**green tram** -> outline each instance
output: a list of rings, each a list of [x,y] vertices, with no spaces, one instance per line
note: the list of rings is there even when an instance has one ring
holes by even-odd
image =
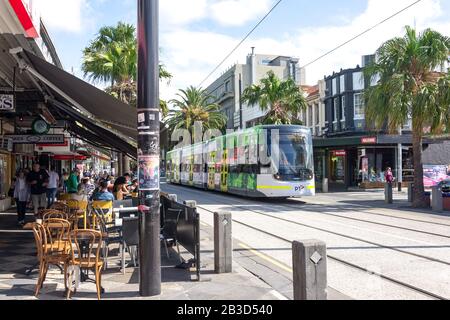
[[[315,196],[314,166],[312,138],[310,130],[306,127],[281,125],[282,126],[259,126],[229,134],[204,142],[173,150],[167,154],[167,183],[190,186],[202,189],[258,198],[264,197],[281,198]],[[275,149],[273,144],[279,145]]]

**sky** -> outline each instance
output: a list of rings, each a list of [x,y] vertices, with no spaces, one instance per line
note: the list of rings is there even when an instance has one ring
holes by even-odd
[[[244,36],[275,4],[276,0],[160,0],[160,35],[161,61],[174,76],[170,83],[161,83],[161,97],[168,100],[174,98],[176,91],[191,85],[198,86]],[[256,53],[298,57],[302,66],[409,5],[416,0],[283,0],[271,15],[233,55],[202,86],[207,87],[224,71],[237,62],[244,63],[251,47],[255,47]],[[81,66],[82,60],[82,51],[96,35],[100,27],[114,25],[120,21],[136,24],[137,15],[136,0],[34,0],[40,3],[43,21],[47,27],[65,69],[82,78]],[[423,0],[416,5],[330,55],[305,68],[307,84],[314,85],[323,77],[345,68],[352,68],[361,63],[361,56],[374,53],[383,42],[391,38],[404,35],[404,26],[411,25],[420,30],[431,28],[450,36],[450,0]]]

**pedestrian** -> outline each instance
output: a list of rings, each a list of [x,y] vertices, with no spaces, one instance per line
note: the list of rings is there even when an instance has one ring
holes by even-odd
[[[394,180],[394,176],[393,175],[392,170],[389,166],[386,170],[385,175],[385,179],[388,184],[392,184]]]
[[[25,219],[26,215],[27,205],[30,195],[30,189],[27,183],[27,179],[23,170],[19,170],[17,174],[17,178],[15,182],[14,195],[13,195],[16,202],[17,207],[18,223],[22,227],[25,223]]]
[[[48,174],[49,174],[49,182],[47,188],[47,208],[50,209],[54,202],[57,194],[58,188],[60,184],[60,178],[57,172],[54,171],[54,169],[51,169]]]
[[[30,186],[31,196],[33,204],[34,212],[35,216],[37,216],[40,209],[45,209],[47,204],[46,194],[49,176],[45,170],[42,170],[39,163],[35,163],[33,166],[33,170],[29,173],[27,177],[27,181]]]
[[[66,184],[67,189],[67,193],[72,194],[74,194],[78,192],[79,178],[80,172],[78,168],[74,169],[72,173],[69,177]]]

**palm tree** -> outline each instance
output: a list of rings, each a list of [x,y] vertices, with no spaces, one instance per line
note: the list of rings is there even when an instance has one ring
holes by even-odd
[[[242,97],[242,101],[252,106],[254,106],[258,104],[262,111],[267,113],[262,122],[264,124],[273,124],[280,125],[284,124],[288,125],[295,124],[300,124],[296,117],[301,110],[306,110],[307,105],[306,100],[300,88],[296,85],[294,80],[290,77],[287,81],[282,81],[275,75],[273,71],[269,71],[266,78],[262,79],[260,85],[253,85],[245,90]]]
[[[216,103],[210,103],[215,99],[204,90],[191,86],[185,90],[181,90],[177,93],[178,99],[171,100],[170,103],[176,108],[170,110],[166,122],[172,132],[177,129],[188,129],[191,133],[195,122],[202,122],[203,128],[207,130],[210,129],[216,129],[223,130],[227,122],[227,118],[224,114],[220,112],[220,106]]]
[[[412,118],[414,177],[414,207],[425,207],[422,157],[424,130],[430,128],[432,134],[442,133],[450,128],[450,71],[443,71],[445,63],[449,63],[450,43],[450,38],[432,30],[428,29],[418,34],[413,28],[406,26],[406,35],[402,38],[394,38],[383,44],[377,51],[375,61],[365,68],[365,78],[372,83],[377,80],[377,84],[367,89],[365,94],[367,102],[366,117],[368,123],[373,123],[376,129],[388,128],[392,132],[397,132]]]
[[[97,36],[83,52],[83,60],[82,69],[85,76],[91,81],[95,83],[111,83],[106,91],[122,101],[132,105],[136,105],[136,100],[137,90],[136,86],[137,70],[137,45],[136,30],[133,25],[119,22],[117,26],[110,26],[101,28]],[[168,80],[173,76],[160,64],[160,78]]]

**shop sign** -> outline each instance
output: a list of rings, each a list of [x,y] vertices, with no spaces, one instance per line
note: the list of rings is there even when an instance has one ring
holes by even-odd
[[[11,135],[6,137],[12,139],[13,143],[16,144],[49,144],[53,145],[64,144],[65,140],[65,136],[63,135]]]
[[[332,151],[332,155],[336,157],[345,157],[346,155],[346,151],[344,150],[334,150],[336,151]]]
[[[364,137],[366,138],[362,138],[361,141],[362,144],[377,144],[377,137]]]
[[[15,112],[14,96],[12,95],[6,94],[0,94],[0,111],[13,112]]]

